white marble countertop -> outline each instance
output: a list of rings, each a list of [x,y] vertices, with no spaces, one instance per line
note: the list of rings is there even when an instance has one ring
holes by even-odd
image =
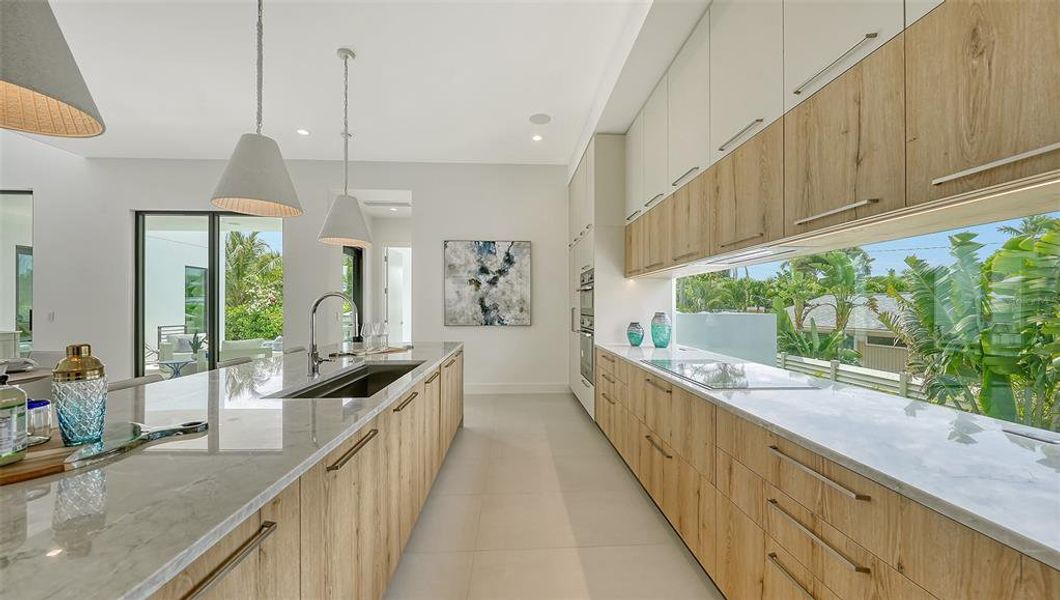
[[[410,351],[368,357],[367,362],[422,362],[419,366],[368,399],[268,399],[308,384],[306,354],[302,352],[160,382],[109,394],[107,427],[124,425],[130,420],[157,426],[207,418],[211,424],[207,436],[142,448],[102,466],[0,487],[0,600],[145,598],[197,557],[407,391],[424,376],[462,348],[460,343],[416,343]],[[321,365],[321,379],[360,367],[366,359],[345,358]]]
[[[1060,446],[1009,434],[1002,429],[1022,431],[1060,440],[1060,434],[1042,431],[945,407],[806,376],[821,389],[749,390],[709,390],[640,361],[646,360],[711,358],[735,362],[746,362],[706,351],[614,345],[599,346],[687,390],[795,442],[1021,552],[1060,570]]]

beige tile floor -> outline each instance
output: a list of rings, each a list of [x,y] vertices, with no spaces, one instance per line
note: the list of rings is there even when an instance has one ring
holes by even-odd
[[[386,596],[387,600],[723,600],[719,593],[590,418],[571,395],[486,395],[465,397],[465,427],[460,430],[440,472]]]

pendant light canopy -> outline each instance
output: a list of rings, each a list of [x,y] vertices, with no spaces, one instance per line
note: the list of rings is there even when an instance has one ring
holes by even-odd
[[[256,132],[244,134],[237,144],[213,194],[212,204],[223,209],[249,215],[275,217],[290,217],[302,215],[303,211],[276,141],[262,134],[263,40],[263,0],[258,0],[257,39],[257,107]]]
[[[102,134],[105,128],[103,121],[52,11],[46,0],[1,0],[0,5],[0,127],[23,132],[62,137],[92,137]]]
[[[321,243],[366,248],[371,246],[371,235],[357,199],[349,195],[348,185],[349,179],[348,167],[349,155],[349,142],[350,136],[348,122],[348,94],[349,90],[348,75],[349,60],[355,57],[354,52],[347,48],[341,48],[336,52],[343,61],[344,73],[344,127],[343,131],[344,151],[344,192],[335,198],[328,213],[318,238]]]

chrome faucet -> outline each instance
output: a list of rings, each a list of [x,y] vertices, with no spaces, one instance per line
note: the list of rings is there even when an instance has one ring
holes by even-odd
[[[324,300],[330,297],[340,298],[351,305],[353,317],[353,326],[355,333],[358,329],[358,322],[359,318],[358,309],[355,303],[346,295],[340,292],[327,292],[315,300],[310,309],[310,338],[308,354],[308,373],[310,378],[316,378],[319,374],[319,365],[330,360],[319,356],[316,340],[316,313],[319,306]]]

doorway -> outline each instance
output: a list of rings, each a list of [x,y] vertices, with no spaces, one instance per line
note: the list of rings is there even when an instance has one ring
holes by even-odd
[[[389,246],[384,249],[384,320],[389,329],[389,342],[394,343],[408,343],[412,341],[412,247]]]

